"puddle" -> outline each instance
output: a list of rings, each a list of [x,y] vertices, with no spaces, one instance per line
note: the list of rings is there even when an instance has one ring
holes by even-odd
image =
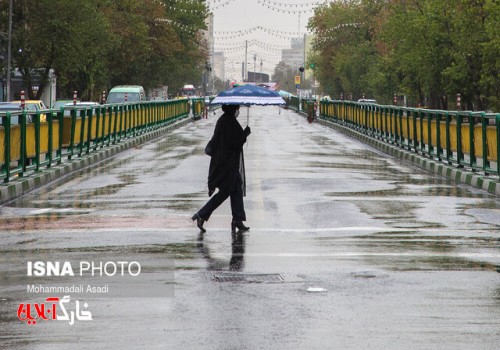
[[[381,278],[387,278],[390,276],[387,274],[385,274],[374,271],[358,271],[360,272],[355,272],[351,273],[351,276],[354,278],[364,279]]]
[[[390,270],[399,271],[477,271],[488,271],[492,272],[496,271],[497,267],[495,264],[485,262],[475,261],[458,257],[448,256],[437,256],[433,257],[421,257],[408,260],[401,260],[396,264],[386,267]]]

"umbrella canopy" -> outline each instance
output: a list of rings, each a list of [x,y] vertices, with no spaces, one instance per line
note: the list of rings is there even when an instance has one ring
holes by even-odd
[[[282,97],[277,92],[256,86],[252,85],[246,85],[242,86],[238,86],[220,93],[212,100],[211,104],[246,105],[285,105],[286,103]]]

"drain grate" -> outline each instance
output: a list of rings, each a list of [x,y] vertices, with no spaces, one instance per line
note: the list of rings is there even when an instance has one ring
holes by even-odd
[[[238,274],[235,273],[231,274],[221,274],[213,276],[214,281],[219,282],[230,282],[251,283],[279,283],[284,282],[284,278],[279,274]]]

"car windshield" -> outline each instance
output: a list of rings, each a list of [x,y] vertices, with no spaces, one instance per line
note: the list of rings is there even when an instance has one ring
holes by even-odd
[[[140,95],[139,93],[127,92],[110,92],[107,99],[107,103],[115,103],[134,102],[140,102]],[[127,101],[125,101],[125,94],[127,94]]]
[[[35,104],[26,103],[26,107],[25,108],[30,111],[34,111],[38,110],[38,106],[39,105]]]
[[[0,105],[0,110],[1,112],[12,111],[21,111],[21,109],[18,105],[10,104],[8,105]]]
[[[64,104],[64,115],[66,116],[70,116],[71,112],[74,108],[75,107],[80,111],[86,109],[91,109],[95,108],[99,106],[99,104],[95,102],[77,102],[77,104],[76,105],[71,102],[72,103],[68,103]]]
[[[73,101],[69,100],[66,100],[62,101],[56,101],[53,106],[52,108],[55,109],[59,109],[69,103],[73,103]]]
[[[16,112],[21,112],[22,110],[19,105],[15,104],[7,103],[5,104],[0,104],[0,123],[4,124],[3,123],[4,121],[3,119],[5,115],[6,117],[7,112],[13,112],[17,115],[12,115],[10,119],[11,126],[19,123],[19,117]]]
[[[376,104],[376,100],[374,99],[360,99],[357,101],[361,103]]]

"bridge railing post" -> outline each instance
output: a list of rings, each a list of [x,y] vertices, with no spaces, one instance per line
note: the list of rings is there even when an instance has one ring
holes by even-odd
[[[11,148],[11,112],[7,112],[5,117],[2,120],[2,124],[4,128],[5,136],[4,159],[4,163],[2,166],[2,172],[4,175],[4,181],[5,183],[9,181],[10,177]]]
[[[490,170],[490,163],[488,157],[488,153],[487,132],[487,127],[489,123],[489,121],[487,117],[486,118],[486,113],[482,112],[481,115],[481,128],[482,150],[482,169],[486,175]]]
[[[475,119],[473,115],[473,112],[468,112],[469,139],[469,166],[474,170],[477,165],[476,155],[475,148],[474,132],[475,128]]]
[[[497,167],[496,171],[498,176],[500,176],[500,112],[498,115],[497,113],[495,117],[496,135],[496,161]]]

